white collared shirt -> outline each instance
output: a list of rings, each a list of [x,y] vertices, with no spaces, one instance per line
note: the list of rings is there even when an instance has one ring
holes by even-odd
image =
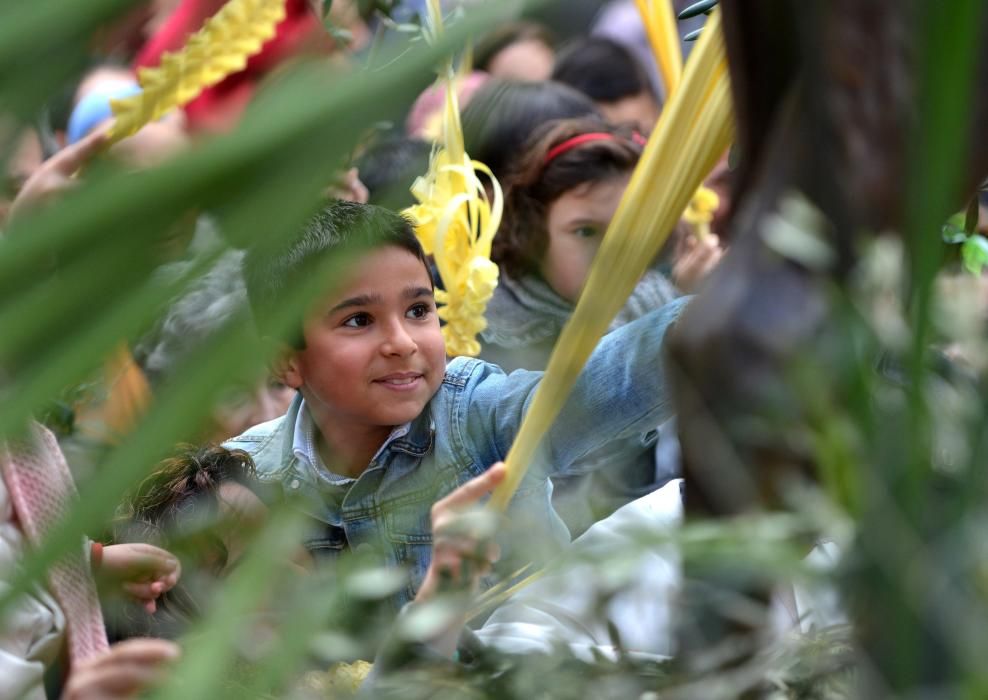
[[[306,400],[302,399],[294,427],[293,440],[293,452],[296,458],[313,469],[318,474],[332,483],[343,485],[353,483],[356,479],[340,475],[333,472],[325,465],[319,454],[317,447],[317,428],[307,407]],[[410,422],[395,427],[373,457],[372,461],[376,459],[391,442],[408,434],[411,426]]]

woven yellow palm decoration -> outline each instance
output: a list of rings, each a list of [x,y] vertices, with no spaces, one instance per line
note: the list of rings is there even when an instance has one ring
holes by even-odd
[[[685,68],[681,86],[671,95],[637,166],[597,254],[579,302],[557,341],[543,378],[506,461],[507,476],[492,496],[492,506],[504,510],[534,457],[540,441],[561,410],[588,357],[662,245],[699,186],[731,142],[733,131],[730,87],[721,29],[720,10],[716,10],[711,16]]]
[[[339,662],[333,665],[327,672],[325,689],[329,697],[354,697],[374,666],[362,659],[352,663]]]
[[[702,239],[710,235],[710,224],[719,206],[720,199],[716,192],[704,186],[700,186],[694,194],[682,217],[684,221],[691,225],[698,238]]]
[[[450,64],[445,64],[439,80],[445,87],[445,102],[442,120],[442,141],[433,152],[428,173],[415,181],[411,190],[418,203],[403,212],[414,221],[417,236],[427,254],[433,256],[445,289],[436,292],[440,318],[446,322],[442,329],[448,356],[475,356],[481,351],[476,337],[486,326],[484,314],[498,282],[498,268],[490,259],[492,242],[501,220],[503,205],[501,188],[488,167],[470,159],[465,151],[456,90],[457,77]],[[429,2],[431,32],[426,35],[432,40],[442,34],[442,18],[436,1]],[[489,199],[480,175],[484,176],[492,187],[493,196]]]
[[[208,20],[200,30],[191,36],[180,52],[166,53],[158,67],[138,70],[138,81],[143,91],[129,98],[110,101],[116,119],[109,138],[116,141],[131,135],[150,122],[156,120],[174,108],[182,106],[194,99],[206,88],[218,83],[227,76],[243,69],[250,57],[259,52],[265,42],[274,36],[277,24],[285,18],[285,0],[230,0],[217,14]]]

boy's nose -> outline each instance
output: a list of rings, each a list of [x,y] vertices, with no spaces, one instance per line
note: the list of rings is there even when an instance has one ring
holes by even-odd
[[[382,346],[382,352],[387,355],[398,355],[402,356],[411,354],[415,352],[418,345],[401,322],[396,322],[388,326]]]

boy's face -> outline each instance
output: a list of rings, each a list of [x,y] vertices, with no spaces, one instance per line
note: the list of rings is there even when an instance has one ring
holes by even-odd
[[[293,351],[285,363],[282,378],[287,385],[301,390],[313,416],[319,424],[332,424],[337,435],[350,428],[356,431],[400,425],[417,417],[441,385],[445,370],[445,351],[429,273],[419,258],[399,246],[386,246],[361,256],[346,282],[314,308],[304,325],[305,349]]]

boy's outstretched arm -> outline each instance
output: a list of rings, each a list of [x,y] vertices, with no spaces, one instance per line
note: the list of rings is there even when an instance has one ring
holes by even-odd
[[[528,480],[538,480],[566,470],[580,457],[612,440],[638,434],[643,435],[655,429],[672,415],[672,397],[666,375],[664,345],[666,334],[682,313],[690,298],[685,297],[673,301],[612,332],[602,338],[576,381],[573,390],[543,442],[536,462],[527,473]],[[485,443],[495,446],[495,459],[504,459],[516,436],[542,378],[542,373],[520,370],[507,375],[494,372],[480,380],[465,405],[471,413],[469,424],[488,431]]]
[[[79,141],[66,147],[44,162],[26,182],[11,205],[10,216],[12,220],[57,198],[80,182],[74,178],[74,174],[105,148],[108,142],[108,132],[109,124],[95,130]]]

